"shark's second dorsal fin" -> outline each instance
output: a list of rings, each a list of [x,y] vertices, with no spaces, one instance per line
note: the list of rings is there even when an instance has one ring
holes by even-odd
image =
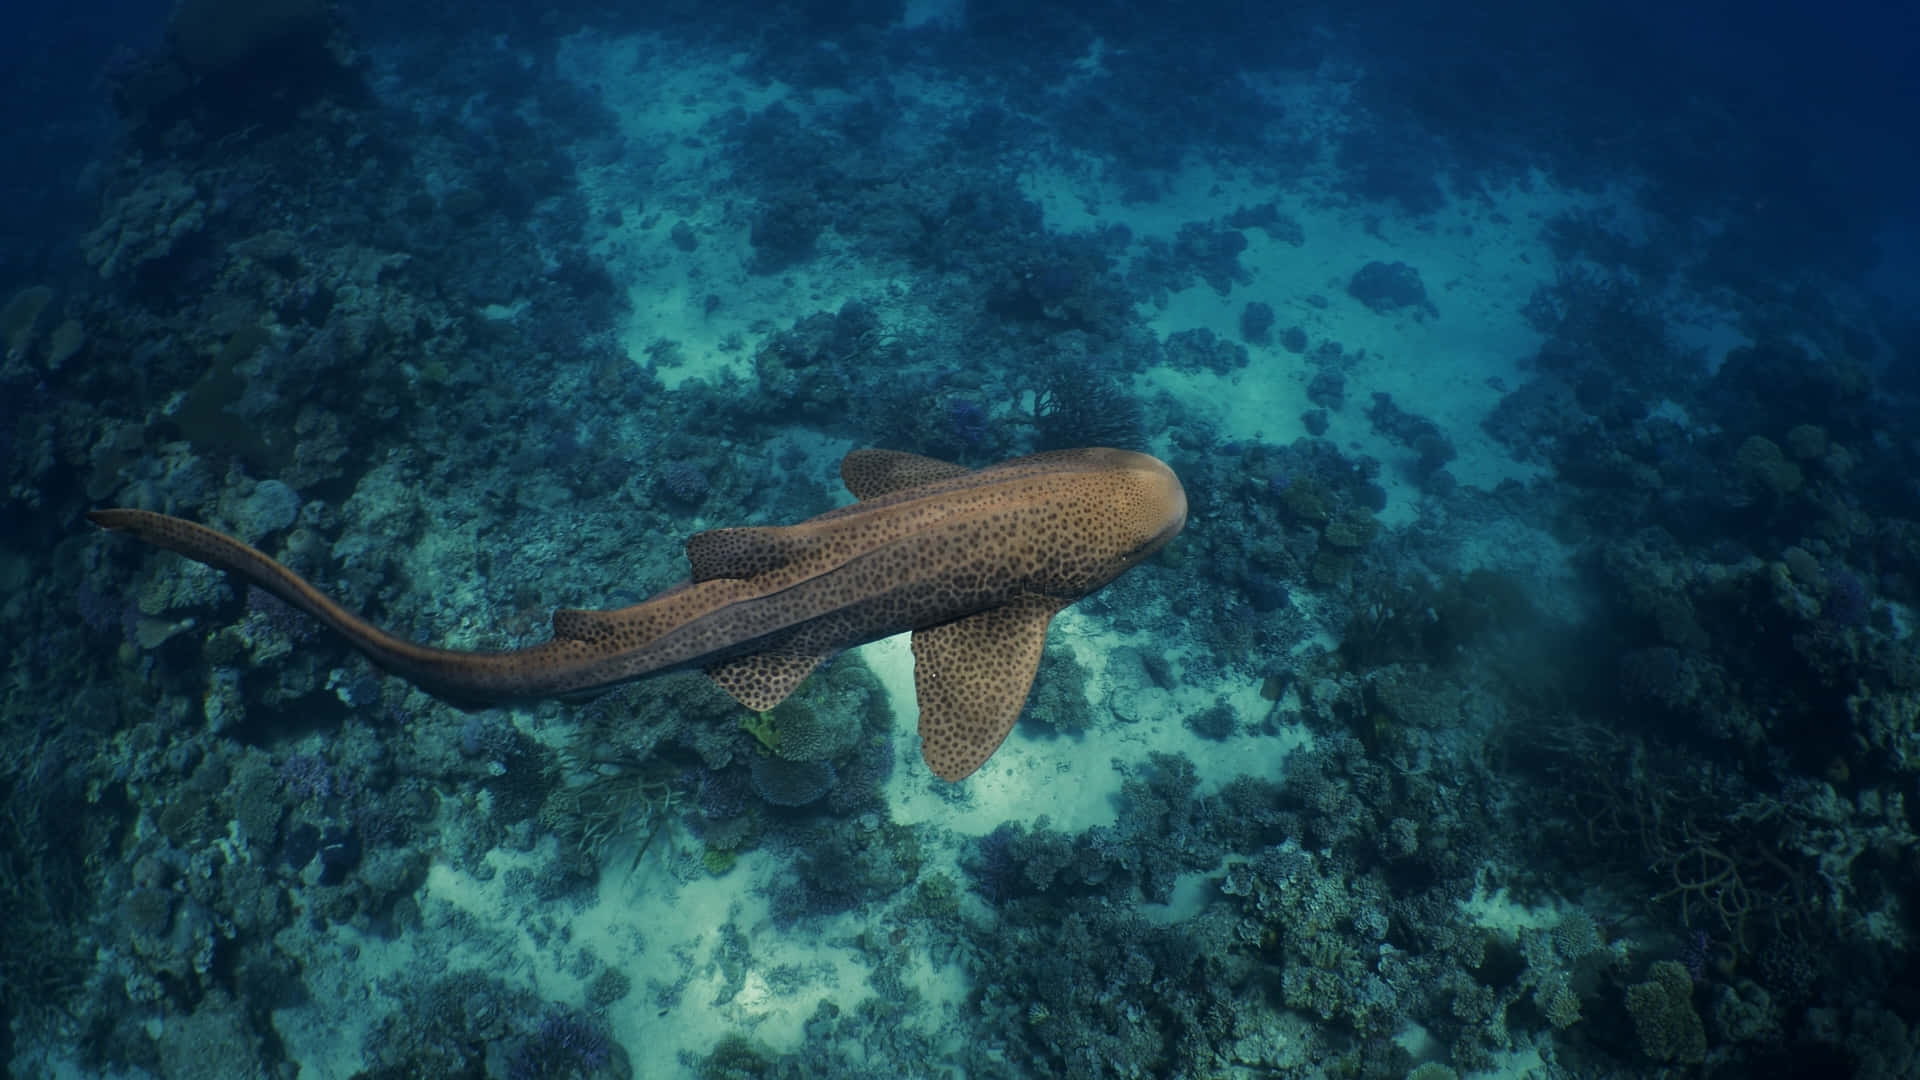
[[[557,609],[552,616],[552,629],[556,639],[589,642],[606,637],[612,630],[611,620],[615,613],[603,610]]]
[[[966,467],[911,453],[877,449],[863,449],[850,452],[842,459],[841,474],[848,491],[858,499],[865,500],[939,480],[961,475],[971,471]]]
[[[688,539],[685,549],[690,563],[692,580],[696,583],[719,579],[743,579],[775,570],[787,565],[804,552],[805,540],[789,527],[735,527],[710,530],[696,534]]]

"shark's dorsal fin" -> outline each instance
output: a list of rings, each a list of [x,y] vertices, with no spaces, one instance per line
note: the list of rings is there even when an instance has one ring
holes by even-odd
[[[757,712],[767,712],[785,700],[828,656],[788,647],[776,647],[762,652],[734,658],[705,670],[710,679],[742,705]]]
[[[719,579],[743,579],[784,567],[804,552],[806,540],[792,529],[783,527],[735,527],[710,530],[693,535],[686,543],[685,550],[690,563],[692,580],[696,583]]]
[[[1050,620],[1067,602],[1055,597],[1025,594],[1008,603],[948,623],[913,631],[911,640],[923,757],[936,775],[953,782],[970,775],[998,749],[1019,716],[1039,664]]]
[[[911,453],[877,449],[854,450],[844,457],[841,466],[841,474],[848,491],[858,499],[865,500],[935,481],[961,475],[972,470],[966,467]]]

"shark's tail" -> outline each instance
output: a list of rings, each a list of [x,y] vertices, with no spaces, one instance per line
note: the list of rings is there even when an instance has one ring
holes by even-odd
[[[538,671],[551,669],[552,658],[537,654],[569,648],[565,642],[500,653],[465,652],[424,646],[393,636],[341,607],[300,576],[256,548],[223,533],[191,521],[151,511],[117,508],[88,512],[88,520],[107,529],[125,533],[220,570],[231,572],[266,590],[333,629],[377,665],[450,702],[463,705],[478,705],[541,695]]]

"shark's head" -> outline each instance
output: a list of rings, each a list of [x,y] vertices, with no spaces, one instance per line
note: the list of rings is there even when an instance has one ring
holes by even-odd
[[[1187,519],[1188,505],[1186,494],[1180,481],[1168,466],[1153,456],[1141,453],[1115,450],[1115,468],[1121,471],[1133,499],[1126,512],[1126,520],[1136,540],[1126,565],[1134,565],[1158,551],[1183,529]]]
[[[1188,506],[1183,486],[1173,472],[1157,458],[1138,452],[1106,448],[1092,448],[1075,453],[1077,482],[1065,535],[1086,559],[1071,559],[1062,592],[1086,596],[1162,549],[1185,526]]]

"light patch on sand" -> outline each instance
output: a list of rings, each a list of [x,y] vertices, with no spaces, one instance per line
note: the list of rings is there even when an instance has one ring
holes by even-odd
[[[350,927],[336,927],[321,936],[309,933],[304,923],[277,936],[290,954],[302,957],[302,980],[310,996],[304,1003],[272,1011],[272,1027],[285,1046],[287,1060],[298,1063],[298,1080],[347,1080],[366,1068],[362,1050],[367,1038],[390,1012],[390,1000],[373,989],[381,980],[396,976],[413,979],[423,959],[419,935],[403,935],[391,941],[363,934]]]
[[[1103,723],[1083,737],[1031,738],[1017,725],[1005,743],[981,769],[963,782],[956,802],[952,787],[932,774],[920,757],[909,635],[900,635],[862,647],[862,656],[886,688],[897,723],[895,731],[896,767],[885,788],[893,819],[903,824],[936,824],[966,835],[980,836],[1009,821],[1029,822],[1045,814],[1055,828],[1071,831],[1114,822],[1112,796],[1118,793],[1120,777],[1111,769],[1112,758],[1124,752],[1121,732]]]
[[[1489,889],[1484,881],[1477,885],[1473,894],[1458,904],[1463,913],[1477,925],[1501,934],[1511,941],[1517,941],[1521,932],[1532,929],[1549,929],[1559,924],[1566,916],[1567,910],[1556,902],[1528,906],[1513,900],[1505,888]]]
[[[896,769],[886,788],[893,819],[904,824],[934,823],[964,835],[980,836],[1009,821],[1032,823],[1044,814],[1052,828],[1071,833],[1116,822],[1121,784],[1153,752],[1185,755],[1195,763],[1202,796],[1247,773],[1277,781],[1288,753],[1312,742],[1306,728],[1287,722],[1277,705],[1262,698],[1258,682],[1228,687],[1183,682],[1170,691],[1147,685],[1133,674],[1115,675],[1108,663],[1120,647],[1161,648],[1165,643],[1145,633],[1132,639],[1070,609],[1055,618],[1048,646],[1069,648],[1088,673],[1087,696],[1095,717],[1089,730],[1076,734],[1037,734],[1030,723],[1017,724],[999,750],[964,784],[963,796],[956,802],[920,760],[909,635],[900,635],[862,647],[862,656],[886,689],[895,717]],[[1240,732],[1224,740],[1201,739],[1185,726],[1182,719],[1224,700],[1240,720]],[[1271,717],[1280,721],[1279,735],[1258,734],[1254,729]]]

